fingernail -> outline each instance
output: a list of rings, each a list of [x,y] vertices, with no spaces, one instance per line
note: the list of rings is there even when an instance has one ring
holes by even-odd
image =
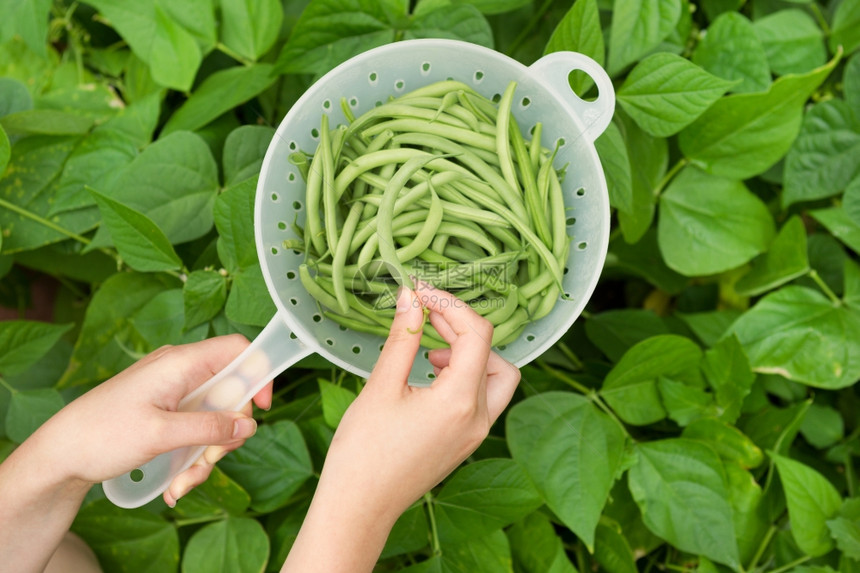
[[[171,508],[175,508],[176,504],[176,501],[169,492],[166,495],[166,497],[165,502],[167,506]]]
[[[239,418],[234,421],[233,438],[240,439],[249,438],[255,434],[257,427],[256,421],[252,418]]]
[[[411,292],[406,287],[400,286],[397,293],[396,310],[397,314],[404,313],[409,310],[412,302]]]

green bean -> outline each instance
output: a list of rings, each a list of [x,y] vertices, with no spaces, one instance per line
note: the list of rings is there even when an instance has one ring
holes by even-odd
[[[485,318],[494,324],[501,324],[510,318],[519,307],[518,290],[515,286],[511,286],[507,295],[504,299],[504,303],[501,307],[486,315]]]
[[[345,265],[350,245],[350,241],[354,233],[363,209],[363,205],[359,203],[354,203],[344,224],[336,250],[334,252],[332,266],[332,274],[335,296],[339,304],[340,310],[344,313],[349,312],[349,305],[346,298],[346,290],[344,286],[344,276],[343,269]]]
[[[338,225],[337,216],[339,212],[336,207],[337,199],[334,186],[334,161],[328,127],[328,116],[323,113],[320,137],[319,151],[322,157],[322,187],[324,220],[326,228],[325,235],[329,251],[335,253],[338,239]]]
[[[535,180],[535,176],[523,136],[514,118],[510,118],[510,140],[520,171],[523,186],[526,209],[530,216],[537,235],[544,243],[551,244],[551,238],[549,226],[546,217],[546,202],[542,200]]]
[[[365,129],[361,134],[365,137],[370,137],[386,130],[390,130],[396,133],[422,133],[430,135],[436,135],[459,143],[473,146],[488,151],[495,151],[495,145],[494,138],[474,132],[469,129],[411,119],[392,119]]]
[[[322,200],[322,153],[316,153],[314,156],[310,166],[306,186],[306,199],[305,203],[306,215],[305,233],[304,237],[306,245],[312,246],[317,253],[321,253],[325,251],[325,240],[320,225],[319,206]]]
[[[532,133],[532,137],[529,146],[529,151],[530,161],[533,173],[538,171],[540,167],[540,160],[543,149],[541,145],[542,127],[542,123],[539,122],[535,124]]]
[[[336,308],[340,305],[337,299],[320,287],[311,275],[306,264],[299,265],[299,276],[302,284],[311,296],[324,306],[331,308]]]
[[[509,343],[515,340],[521,330],[529,320],[526,310],[520,307],[516,309],[514,313],[505,321],[494,328],[492,343],[493,346],[501,346]]]

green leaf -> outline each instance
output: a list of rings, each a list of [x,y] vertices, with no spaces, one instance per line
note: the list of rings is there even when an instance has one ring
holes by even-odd
[[[466,465],[453,474],[447,481],[433,501],[440,543],[453,544],[483,537],[522,518],[541,506],[543,502],[523,469],[511,459],[487,459]]]
[[[11,77],[0,77],[0,118],[17,112],[29,110],[33,108],[32,98],[25,84]]]
[[[637,461],[629,470],[628,481],[631,492],[642,512],[645,523],[652,531],[680,550],[704,556],[737,569],[740,564],[726,479],[720,460],[711,448],[696,441],[678,438],[638,444],[636,448],[638,455]]]
[[[215,225],[218,232],[217,248],[219,257],[226,269],[232,273],[236,272],[241,268],[248,267],[258,263],[254,230],[253,226],[254,200],[257,182],[257,177],[244,180],[227,189],[219,195],[215,203],[214,214]]]
[[[766,91],[771,84],[771,77],[765,50],[755,33],[752,23],[744,16],[737,12],[728,12],[721,15],[707,28],[707,32],[693,54],[692,61],[714,75],[735,82],[730,91],[744,93]]]
[[[207,516],[223,516],[225,512],[230,515],[239,516],[246,511],[250,503],[250,495],[216,465],[207,479],[181,498],[181,503],[177,504],[173,511],[176,515],[186,518],[195,518]]]
[[[735,283],[735,289],[738,294],[744,296],[757,296],[793,280],[807,273],[810,269],[807,251],[807,241],[806,230],[802,220],[799,216],[795,215],[787,221],[775,238],[766,252],[752,261],[752,267],[749,272]]]
[[[278,0],[221,0],[221,34],[222,42],[229,48],[238,54],[250,60],[257,60],[270,49],[277,39],[282,25],[284,9]]]
[[[229,517],[223,520],[208,524],[194,533],[185,546],[182,559],[182,573],[256,573],[262,571],[269,559],[269,539],[260,522],[255,519],[244,517]]]
[[[101,190],[105,195],[146,215],[161,229],[172,244],[178,244],[201,237],[211,229],[213,221],[212,208],[216,198],[218,186],[217,166],[210,150],[202,138],[190,132],[176,132],[160,139],[149,146],[113,180],[112,185]],[[93,240],[92,247],[109,246],[109,236],[100,230]]]
[[[600,565],[601,570],[611,573],[637,573],[638,569],[635,564],[634,555],[619,525],[606,519],[597,526],[594,556],[596,562]]]
[[[185,329],[190,329],[210,320],[221,311],[226,301],[227,295],[227,284],[226,277],[215,271],[207,270],[193,271],[188,277],[183,287],[184,301]]]
[[[382,559],[393,556],[420,550],[428,545],[430,537],[430,533],[423,499],[414,504],[399,517],[388,536],[380,557]]]
[[[573,51],[589,56],[600,65],[604,66],[605,56],[605,50],[603,34],[601,28],[597,0],[576,0],[556,26],[544,49],[544,55],[559,51]],[[593,83],[592,79],[581,76],[574,76],[571,86],[575,93],[584,94]]]
[[[179,563],[179,540],[177,529],[170,523],[158,515],[145,509],[124,509],[116,506],[106,499],[100,499],[82,507],[78,513],[72,526],[72,531],[82,537],[98,556],[100,564],[106,570],[126,573],[157,573],[177,570]]]
[[[704,359],[702,363],[702,372],[714,392],[718,409],[718,418],[728,423],[734,423],[740,415],[744,400],[750,392],[755,379],[748,357],[736,336],[726,336],[714,344],[712,348],[705,352]]]
[[[679,294],[688,284],[689,280],[667,266],[660,252],[657,237],[657,228],[651,227],[635,244],[628,244],[624,237],[615,237],[610,240],[609,255],[606,266],[616,266],[620,269],[642,278],[659,289],[671,294]],[[619,219],[623,219],[623,213],[619,211]]]
[[[322,379],[318,379],[323,414],[326,424],[333,429],[337,428],[341,419],[349,406],[357,398],[355,393],[347,389]]]
[[[93,125],[93,119],[83,115],[48,109],[34,109],[10,114],[0,118],[0,127],[4,128],[7,133],[13,135],[81,135],[87,133]]]
[[[149,63],[153,79],[164,86],[186,92],[190,90],[197,71],[202,61],[202,54],[193,36],[174,20],[156,2],[155,6],[156,26],[151,48]]]
[[[762,506],[766,499],[762,490],[751,473],[735,463],[725,463],[724,467],[728,480],[730,500],[733,512],[733,519],[741,562],[745,563],[750,561],[758,549],[771,524]]]
[[[475,6],[465,3],[452,5],[444,3],[429,11],[420,11],[422,4],[418,4],[409,26],[404,33],[404,39],[435,38],[442,38],[465,41],[491,48],[493,44],[492,30],[488,22]],[[426,2],[432,6],[432,2]]]
[[[661,376],[656,380],[661,399],[669,418],[676,422],[679,426],[683,427],[698,419],[713,414],[714,410],[714,399],[712,395],[701,388]]]
[[[467,3],[476,7],[481,13],[489,15],[502,13],[512,11],[530,4],[529,0],[453,0],[453,4],[463,3]]]
[[[649,338],[637,344],[627,351],[605,378],[600,393],[621,419],[628,423],[636,425],[646,425],[662,419],[667,415],[657,389],[657,379],[662,376],[695,383],[699,381],[698,366],[701,356],[701,351],[697,345],[687,338],[675,335],[662,335]]]
[[[312,0],[303,11],[276,63],[276,73],[306,73],[321,75],[340,63],[361,52],[392,42],[395,38],[394,21],[406,17],[408,6],[404,0],[382,0],[378,2],[362,2],[358,0]]]
[[[0,181],[0,198],[14,206],[15,210],[8,207],[0,208],[0,227],[4,231],[3,246],[4,253],[17,253],[68,239],[69,233],[78,234],[93,228],[100,219],[97,208],[79,210],[54,216],[49,215],[59,175],[63,171],[66,161],[80,143],[82,138],[75,137],[31,136],[18,140],[11,150],[11,159],[4,176]]]
[[[230,453],[219,463],[222,470],[241,485],[251,496],[251,506],[255,511],[270,512],[286,504],[292,495],[313,473],[310,456],[301,433],[295,423],[286,419],[272,424],[261,425],[256,434],[245,443],[243,447]]]
[[[442,554],[421,563],[399,570],[403,573],[513,573],[510,549],[507,539],[503,531],[499,530],[483,538],[471,540],[460,544],[449,545],[442,548]]]
[[[860,118],[860,55],[855,54],[848,60],[843,73],[843,93],[845,101],[853,111],[856,118]]]
[[[272,66],[268,64],[256,64],[251,66],[238,66],[215,72],[206,78],[194,91],[190,98],[172,115],[163,129],[162,135],[184,130],[192,131],[200,128],[227,112],[253,98],[273,84],[276,79],[272,74]]]
[[[860,374],[860,349],[853,341],[860,339],[860,311],[842,306],[838,306],[816,291],[801,286],[787,286],[766,296],[736,322],[731,330],[738,338],[749,358],[754,371],[779,374],[789,379],[812,386],[832,389],[852,385]]]
[[[12,321],[5,320],[0,323],[0,376],[9,376],[25,371],[47,354],[62,336],[72,328],[73,324],[55,324],[23,320]]]
[[[590,341],[597,346],[612,362],[617,362],[630,347],[650,337],[669,333],[667,326],[652,310],[624,309],[622,310],[612,310],[593,315],[588,318],[585,324],[586,333]]]
[[[259,326],[265,326],[276,312],[276,308],[271,298],[262,274],[262,270],[259,264],[254,264],[243,268],[233,275],[233,281],[225,307],[226,316],[232,321],[244,324]]]
[[[669,155],[667,139],[653,137],[643,131],[632,119],[621,113],[616,113],[623,138],[626,144],[629,157],[637,159],[631,161],[632,205],[630,212],[619,211],[618,217],[624,240],[628,243],[637,243],[651,227],[654,216],[657,197],[656,193],[666,172]]]
[[[51,388],[38,389],[13,392],[11,398],[5,422],[5,433],[8,438],[20,444],[25,440],[38,428],[65,406],[62,396],[55,390]]]
[[[713,418],[703,418],[693,422],[686,427],[681,434],[683,438],[697,440],[710,445],[720,457],[728,462],[734,463],[745,469],[758,467],[764,460],[763,452],[752,440],[735,427]]]
[[[143,272],[158,272],[178,269],[182,267],[182,263],[166,236],[153,221],[138,211],[93,189],[87,189],[95,199],[102,214],[103,223],[111,233],[112,240],[122,258],[130,267]]]
[[[550,520],[541,512],[533,512],[507,529],[507,533],[510,545],[515,570],[525,573],[577,573],[575,569],[567,557],[562,541],[556,533]]]
[[[172,3],[165,0],[142,0],[130,3],[119,0],[87,0],[87,3],[97,8],[113,27],[127,42],[136,55],[150,67],[153,79],[163,86],[183,91],[189,90],[202,60],[202,54],[210,49],[214,44],[215,24],[211,0],[197,0],[192,2]]]
[[[612,485],[618,476],[624,456],[625,438],[621,429],[586,398],[571,393],[551,392],[531,397],[515,405],[506,418],[506,436],[513,459],[522,465],[549,507],[588,547],[593,547],[595,530]]]
[[[0,25],[0,43],[16,35],[20,36],[32,51],[42,56],[47,57],[48,30],[49,18],[52,4],[51,0],[34,0],[23,2],[16,0],[0,0],[0,11],[3,15]]]
[[[785,171],[785,184],[782,201],[785,207],[798,202],[830,197],[843,191],[848,184],[860,174],[860,170],[855,159],[860,151],[860,117],[856,117],[846,103],[840,100],[831,100],[814,105],[805,116],[797,138],[786,156]]]
[[[860,266],[846,257],[844,264],[844,278],[845,282],[844,295],[843,299],[849,306],[860,309]]]
[[[860,499],[853,497],[844,500],[838,514],[838,516],[826,522],[829,530],[836,543],[837,548],[842,551],[845,557],[856,560],[860,559]]]
[[[847,217],[856,225],[860,225],[860,177],[857,177],[847,186],[842,198],[842,206]]]
[[[806,441],[816,448],[824,449],[834,445],[844,437],[844,421],[839,411],[832,407],[813,403],[806,412],[800,430]]]
[[[641,58],[659,45],[675,28],[681,15],[681,2],[677,0],[617,0],[614,4],[610,31],[608,71],[611,76],[615,76],[627,66]]]
[[[185,329],[184,304],[184,297],[181,288],[175,288],[160,292],[128,318],[130,322],[144,343],[144,351],[148,352],[165,345],[175,345],[201,341],[206,338],[209,328],[208,324],[203,324],[191,329]]]
[[[679,144],[684,155],[706,171],[720,176],[738,179],[745,179],[764,172],[779,160],[789,149],[799,130],[805,102],[829,74],[838,61],[838,55],[827,64],[803,75],[786,75],[775,81],[766,92],[727,96],[719,100],[694,122],[679,134]]]
[[[153,95],[125,108],[109,120],[96,126],[92,131],[71,154],[66,161],[50,206],[49,214],[53,215],[96,205],[94,199],[86,190],[87,186],[99,189],[111,188],[116,178],[151,140],[158,121],[159,111],[159,100]]]
[[[846,54],[853,52],[860,44],[860,6],[857,2],[843,1],[837,5],[830,28],[830,32],[829,45],[832,52],[836,52],[840,45]]]
[[[833,236],[837,238],[856,253],[860,253],[860,225],[850,218],[844,208],[840,207],[829,208],[811,211],[810,214],[830,232]]]
[[[637,64],[629,74],[617,93],[617,100],[625,110],[643,130],[656,137],[667,137],[676,133],[691,123],[727,91],[734,83],[712,75],[684,58],[670,53],[662,52],[647,57]]]
[[[775,234],[773,219],[766,205],[741,182],[710,175],[695,168],[685,168],[672,182],[660,197],[660,217],[658,223],[658,241],[667,265],[674,270],[687,276],[716,274],[739,266],[766,250]]]
[[[829,534],[826,521],[834,517],[840,508],[842,501],[840,495],[832,484],[818,472],[800,462],[775,454],[770,454],[779,474],[785,493],[793,538],[801,550],[807,555],[816,556],[824,555],[833,548],[833,541]]]
[[[607,128],[595,141],[595,147],[598,153],[606,180],[609,194],[610,205],[620,211],[630,214],[634,213],[634,205],[631,168],[630,161],[625,143],[620,131],[616,124],[612,121]]]
[[[96,292],[87,308],[82,327],[68,368],[59,382],[59,388],[101,381],[110,377],[132,364],[135,359],[127,350],[144,351],[144,342],[131,323],[130,318],[160,292],[169,288],[171,284],[163,274],[126,273],[116,274],[107,279]]]
[[[244,125],[230,132],[225,141],[223,155],[223,169],[225,186],[229,187],[259,174],[264,156],[272,139],[275,134],[275,130],[266,126]]]
[[[778,11],[753,21],[753,28],[765,51],[770,69],[777,75],[803,73],[825,64],[827,60],[827,52],[822,31],[810,15],[799,9],[788,9]]]

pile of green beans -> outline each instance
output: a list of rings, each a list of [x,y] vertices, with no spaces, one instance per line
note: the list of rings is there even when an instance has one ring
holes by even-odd
[[[549,314],[562,292],[562,277],[570,243],[559,171],[552,166],[557,150],[541,146],[542,124],[535,125],[527,142],[511,112],[517,83],[511,82],[496,104],[459,81],[448,80],[434,83],[382,103],[356,118],[345,100],[340,103],[349,125],[330,126],[324,113],[319,130],[319,145],[311,156],[301,151],[290,156],[306,180],[305,227],[295,227],[301,239],[286,241],[285,246],[306,254],[298,273],[305,288],[323,307],[324,316],[350,329],[386,336],[393,318],[397,285],[413,287],[413,277],[451,292],[494,324],[493,346],[502,346],[516,339],[528,323]],[[428,348],[448,346],[431,326],[425,325],[421,343]]]

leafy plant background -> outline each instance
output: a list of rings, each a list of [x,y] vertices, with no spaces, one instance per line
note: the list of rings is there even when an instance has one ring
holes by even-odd
[[[455,473],[402,516],[388,542],[377,570],[418,572],[725,571],[859,571],[860,567],[860,502],[854,457],[860,452],[856,382],[860,376],[860,108],[860,5],[857,0],[575,0],[296,0],[81,0],[0,0],[0,300],[23,318],[0,323],[0,460],[61,406],[155,348],[237,331],[252,338],[274,313],[255,257],[251,217],[255,178],[274,126],[313,80],[353,54],[388,42],[421,37],[458,38],[492,47],[529,65],[547,51],[574,50],[590,55],[611,73],[619,100],[613,124],[597,142],[615,212],[606,270],[586,313],[554,348],[526,368],[514,402],[482,447]],[[335,426],[363,382],[313,357],[278,378],[274,408],[259,413],[260,432],[172,510],[157,501],[137,510],[117,509],[95,487],[74,524],[109,571],[277,571],[299,527]],[[51,322],[24,320],[32,285],[47,280],[55,293]],[[572,84],[585,95],[589,82],[574,75]]]

